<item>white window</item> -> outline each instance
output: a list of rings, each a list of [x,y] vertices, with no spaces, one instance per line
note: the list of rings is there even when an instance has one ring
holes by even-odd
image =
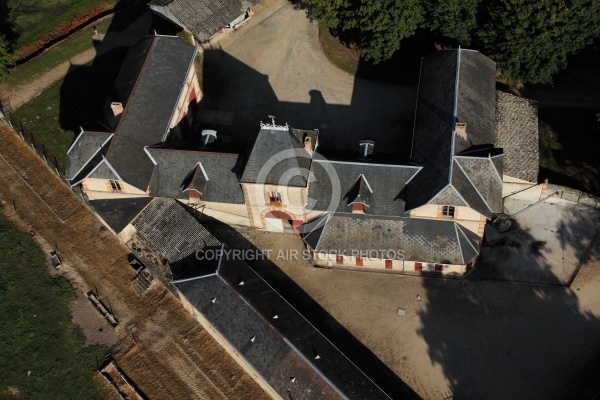
[[[442,216],[446,218],[454,218],[455,212],[455,207],[453,206],[443,206],[442,209]]]

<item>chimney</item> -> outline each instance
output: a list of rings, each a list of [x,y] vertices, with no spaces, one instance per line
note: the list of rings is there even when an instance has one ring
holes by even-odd
[[[201,131],[202,141],[202,147],[205,148],[212,144],[216,141],[217,135],[217,131],[208,129]]]
[[[370,160],[374,150],[374,141],[370,140],[363,140],[359,142],[359,155],[358,159],[362,161],[366,161]]]
[[[111,104],[110,106],[114,116],[116,116],[120,115],[123,111],[123,106],[121,102],[111,102]]]
[[[455,129],[456,134],[466,140],[467,136],[467,125],[466,123],[456,122]]]

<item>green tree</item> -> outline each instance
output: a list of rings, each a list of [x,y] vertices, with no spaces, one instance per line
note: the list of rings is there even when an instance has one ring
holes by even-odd
[[[4,81],[8,77],[10,70],[14,65],[14,59],[12,53],[12,49],[10,45],[6,40],[4,35],[0,34],[0,81]]]
[[[412,35],[424,20],[424,10],[419,0],[371,0],[367,1],[355,0],[306,0],[311,15],[317,18],[325,26],[334,30],[343,37],[349,44],[354,45],[359,55],[366,60],[376,63],[389,59],[400,48],[401,40]]]
[[[438,34],[447,39],[457,42],[462,45],[470,45],[472,36],[472,32],[477,26],[477,13],[481,0],[428,0],[425,5],[427,13],[427,27],[433,32]]]
[[[479,33],[486,55],[495,60],[502,75],[515,82],[548,83],[552,81],[552,76],[567,66],[566,58],[591,43],[600,33],[598,18],[600,11],[600,3],[596,0],[502,0],[491,2],[488,7],[489,21],[482,28]]]

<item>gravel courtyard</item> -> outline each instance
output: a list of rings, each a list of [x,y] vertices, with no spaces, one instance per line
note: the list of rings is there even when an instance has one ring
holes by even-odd
[[[321,130],[320,147],[358,151],[358,140],[367,138],[376,140],[376,151],[402,151],[409,147],[401,144],[410,143],[417,88],[381,84],[356,78],[331,64],[323,53],[318,37],[318,26],[306,17],[305,11],[299,10],[285,0],[266,0],[266,9],[260,9],[247,25],[220,40],[212,49],[205,50],[202,79],[204,94],[202,117],[210,122],[215,113],[221,116],[214,128],[236,142],[251,142],[258,132],[260,121],[270,122],[268,115],[274,115],[278,124],[289,124],[296,128]],[[223,118],[223,111],[228,117]]]

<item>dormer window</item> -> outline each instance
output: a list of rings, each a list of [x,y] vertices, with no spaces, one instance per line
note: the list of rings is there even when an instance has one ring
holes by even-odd
[[[281,204],[281,196],[280,192],[270,191],[269,190],[268,195],[270,204],[274,204],[273,203],[277,204]]]
[[[122,188],[119,181],[113,180],[108,181],[110,182],[111,187],[112,191],[117,192],[121,192],[122,190]]]
[[[442,216],[445,218],[454,218],[455,214],[455,207],[453,206],[442,206]]]

